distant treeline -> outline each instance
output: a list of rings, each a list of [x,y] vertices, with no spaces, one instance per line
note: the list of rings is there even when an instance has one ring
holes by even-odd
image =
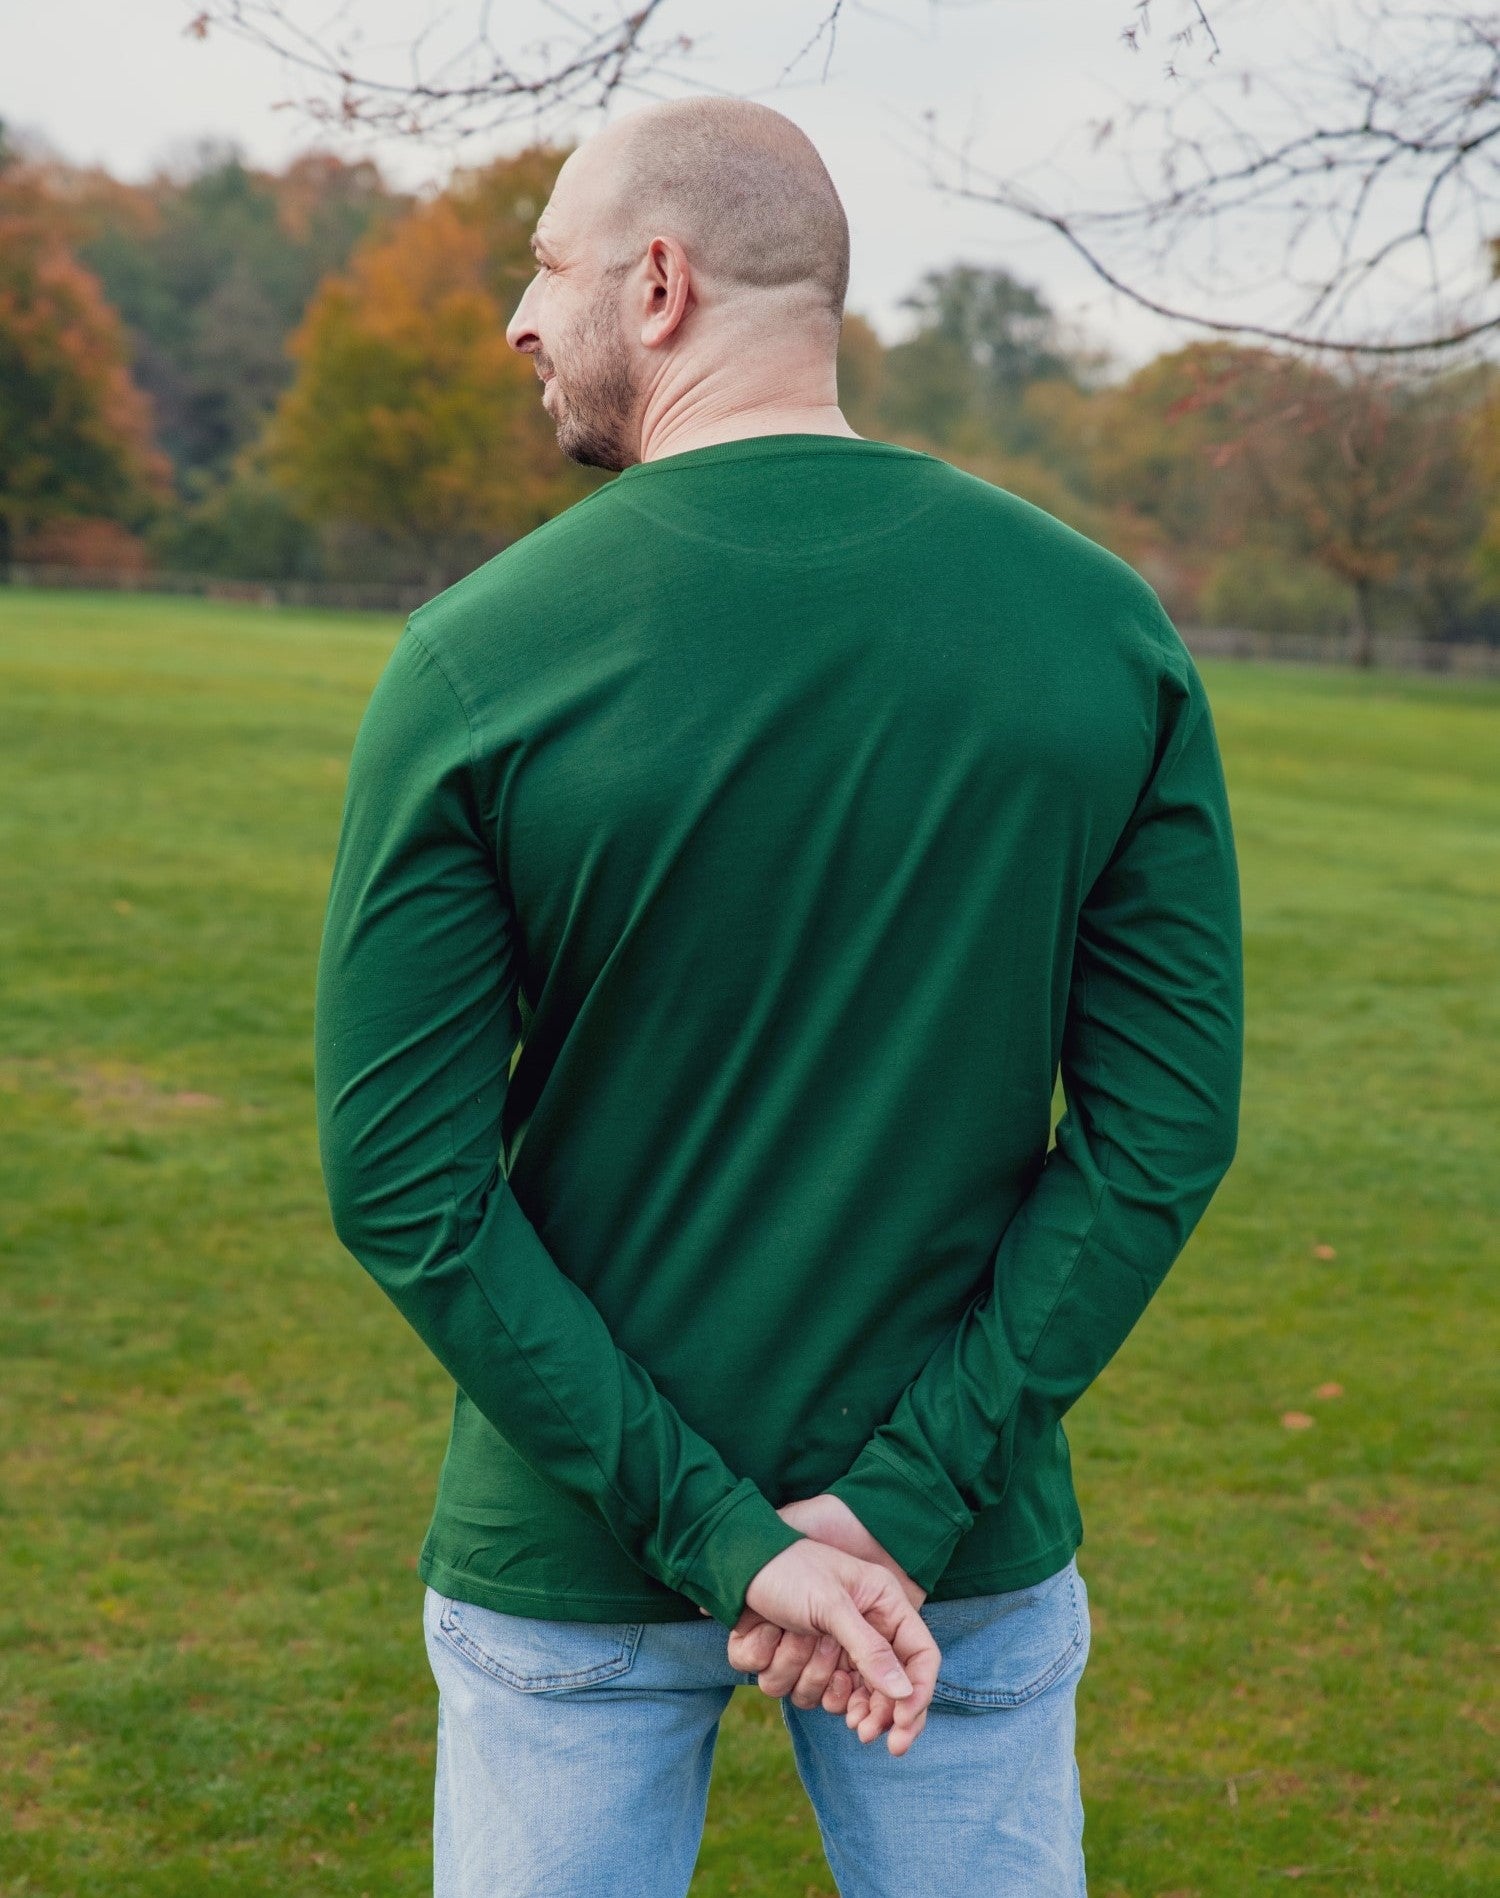
[[[506,344],[504,327],[534,268],[527,241],[567,149],[544,146],[460,175],[443,195],[418,199],[391,189],[374,163],[309,152],[277,173],[250,168],[235,149],[205,145],[187,165],[138,185],[13,148],[0,126],[0,569],[10,562],[164,570],[283,582],[444,584],[610,478],[566,461],[537,397],[533,365]],[[1139,566],[1178,617],[1289,632],[1400,630],[1431,639],[1500,640],[1500,372],[1485,362],[1428,374],[1321,366],[1289,354],[1216,342],[1179,348],[1124,377],[1033,288],[999,266],[962,263],[927,274],[905,299],[911,334],[889,347],[857,312],[846,314],[840,352],[840,400],[858,432],[933,451],[1057,514]]]

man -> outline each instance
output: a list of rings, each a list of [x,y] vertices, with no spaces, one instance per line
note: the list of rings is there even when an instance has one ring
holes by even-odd
[[[838,408],[834,365],[849,263],[845,213],[814,147],[789,119],[759,104],[707,96],[651,106],[609,125],[567,158],[534,232],[538,269],[506,332],[535,362],[562,452],[618,476],[413,614],[376,685],[355,741],[317,979],[316,1084],[321,1154],[336,1229],[455,1379],[453,1430],[419,1567],[439,1709],[434,1841],[438,1898],[663,1898],[686,1891],[699,1846],[717,1721],[737,1684],[776,1695],[844,1898],[1085,1891],[1073,1700],[1089,1641],[1064,1414],[1120,1345],[1206,1207],[1235,1150],[1243,1033],[1238,879],[1220,758],[1200,675],[1149,588],[1117,559],[1023,501],[922,451],[855,435]],[[1058,1073],[1068,1106],[1048,1147]]]

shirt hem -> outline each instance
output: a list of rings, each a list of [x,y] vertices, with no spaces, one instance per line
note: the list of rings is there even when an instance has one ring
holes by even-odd
[[[452,1567],[424,1552],[418,1559],[417,1572],[423,1581],[448,1597],[497,1611],[536,1618],[654,1622],[705,1620],[698,1606],[685,1597],[641,1596],[570,1591],[567,1595],[489,1580]],[[1016,1562],[958,1573],[945,1572],[924,1599],[937,1602],[1034,1586],[1058,1572],[1083,1543],[1081,1523],[1071,1533]]]
[[[453,1567],[423,1553],[417,1561],[417,1573],[424,1582],[452,1599],[495,1610],[536,1618],[579,1620],[621,1620],[654,1621],[704,1619],[697,1605],[684,1598],[676,1600],[659,1595],[638,1597],[570,1590],[566,1595],[487,1579]],[[598,1615],[588,1610],[607,1609],[609,1614]]]
[[[1065,1564],[1083,1543],[1081,1524],[1075,1531],[1020,1561],[962,1573],[945,1572],[925,1598],[929,1601],[945,1600],[1028,1587],[1047,1579]]]

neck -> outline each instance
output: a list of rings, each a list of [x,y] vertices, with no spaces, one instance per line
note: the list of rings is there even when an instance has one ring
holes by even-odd
[[[835,399],[802,399],[794,395],[763,399],[727,400],[705,393],[654,411],[650,402],[642,422],[640,460],[649,461],[695,448],[768,434],[809,433],[858,438]]]

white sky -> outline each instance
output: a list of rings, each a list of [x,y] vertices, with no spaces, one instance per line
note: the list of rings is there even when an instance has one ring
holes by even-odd
[[[928,270],[959,262],[1003,266],[1042,286],[1055,305],[1128,365],[1188,336],[1106,289],[1054,237],[999,209],[937,190],[923,152],[927,124],[947,148],[964,147],[983,173],[1026,174],[1033,189],[1108,191],[1119,162],[1091,149],[1088,122],[1115,113],[1127,97],[1163,96],[1173,83],[1162,76],[1168,29],[1182,17],[1181,0],[1154,0],[1156,31],[1143,53],[1131,54],[1119,41],[1134,0],[845,0],[825,77],[826,39],[777,83],[830,10],[829,0],[672,0],[654,22],[657,39],[679,31],[697,36],[693,51],[614,98],[613,117],[651,98],[725,89],[775,105],[807,130],[826,161],[850,216],[853,246],[849,308],[866,315],[889,342],[907,329],[897,301]],[[453,162],[473,163],[527,141],[523,127],[452,150],[394,139],[374,145],[331,137],[283,102],[309,88],[267,52],[217,32],[200,42],[184,32],[196,9],[190,0],[0,0],[0,115],[18,130],[42,134],[64,157],[138,179],[198,136],[237,139],[253,162],[276,166],[302,147],[323,142],[351,157],[370,151],[396,182],[412,187],[441,181]],[[286,0],[291,18],[310,28],[341,18],[365,29],[372,58],[405,46],[434,15],[448,17],[450,35],[473,22],[480,0]],[[1227,63],[1252,56],[1262,64],[1293,44],[1293,17],[1306,21],[1311,0],[1221,0],[1211,9]],[[558,9],[538,0],[506,0],[493,11],[515,53],[559,28]],[[579,140],[603,121],[596,111],[545,123],[550,136]],[[595,20],[616,10],[579,7]]]

